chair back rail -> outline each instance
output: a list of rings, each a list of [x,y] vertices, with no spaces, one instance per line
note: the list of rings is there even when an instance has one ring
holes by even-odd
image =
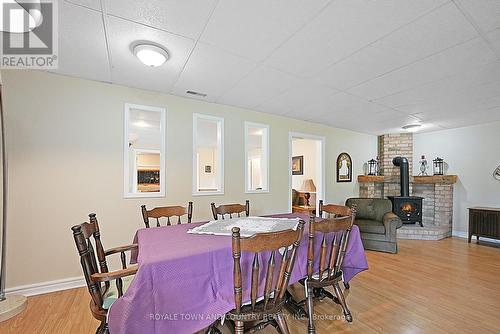
[[[241,217],[241,213],[245,213],[246,218],[250,215],[250,204],[249,200],[245,200],[245,205],[239,204],[230,204],[220,205],[216,207],[215,203],[211,203],[211,207],[213,216],[215,220],[218,220],[218,216],[220,215],[222,219],[225,219],[226,215],[229,215],[229,218],[233,218],[233,215],[237,215],[237,217]]]
[[[160,218],[166,218],[166,225],[168,226],[172,225],[171,217],[177,217],[176,224],[182,224],[181,217],[187,214],[187,223],[191,223],[192,219],[193,207],[193,202],[189,202],[187,207],[177,206],[157,207],[150,210],[146,210],[146,205],[141,205],[141,210],[145,226],[148,228],[150,227],[150,218],[156,219],[156,226],[159,227],[161,226],[160,222]]]
[[[338,205],[334,204],[324,204],[323,200],[319,200],[319,217],[329,218],[333,218],[336,216],[348,216],[352,213],[351,212],[347,206]]]
[[[253,260],[251,268],[251,273],[244,277],[251,277],[250,292],[250,303],[251,312],[257,311],[262,312],[275,307],[279,307],[284,301],[285,294],[294,265],[296,254],[303,232],[305,222],[301,220],[296,230],[289,230],[277,232],[265,233],[260,233],[248,238],[240,238],[240,230],[237,226],[232,229],[232,243],[234,267],[233,275],[234,283],[235,313],[241,315],[243,299],[241,261],[241,256],[242,252],[253,253]],[[278,274],[277,279],[275,281],[276,260],[280,254],[279,249],[284,249]],[[265,272],[265,277],[263,283],[263,289],[259,285],[260,272]],[[264,260],[269,252],[268,260],[261,264],[259,258]],[[257,302],[259,297],[263,297],[262,302]],[[259,291],[263,291],[263,295],[259,296]],[[277,283],[273,286],[274,281]]]

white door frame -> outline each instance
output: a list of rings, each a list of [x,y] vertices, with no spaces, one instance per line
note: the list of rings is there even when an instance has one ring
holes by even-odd
[[[289,134],[289,164],[288,162],[289,169],[288,206],[289,213],[292,211],[292,146],[292,142],[294,138],[309,139],[319,141],[321,145],[320,164],[321,168],[320,173],[319,187],[317,184],[317,189],[320,189],[320,193],[316,192],[316,207],[319,208],[319,199],[326,199],[325,164],[326,161],[325,156],[325,152],[326,138],[322,136],[290,131]],[[319,210],[316,210],[317,214],[319,213]]]

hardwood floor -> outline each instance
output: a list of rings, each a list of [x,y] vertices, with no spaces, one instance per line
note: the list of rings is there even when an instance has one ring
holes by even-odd
[[[342,320],[317,320],[317,333],[500,333],[500,248],[466,243],[466,239],[450,238],[439,241],[423,241],[403,240],[399,241],[399,254],[395,255],[367,251],[370,269],[358,275],[351,283],[351,290],[347,300],[354,318],[353,324],[349,324]],[[60,334],[94,333],[98,323],[91,316],[88,305],[90,298],[85,287],[29,298],[27,311],[15,318],[0,324],[0,333],[41,333]],[[327,299],[314,305],[318,316],[341,316],[341,308]],[[290,319],[288,323],[292,334],[307,333],[306,322]],[[292,288],[299,299],[304,295],[299,286]],[[261,333],[275,333],[273,329],[268,327]]]

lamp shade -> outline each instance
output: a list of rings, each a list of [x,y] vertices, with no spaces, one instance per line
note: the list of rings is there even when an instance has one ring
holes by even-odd
[[[307,179],[303,181],[301,189],[304,192],[316,192],[316,187],[313,180],[311,179]]]

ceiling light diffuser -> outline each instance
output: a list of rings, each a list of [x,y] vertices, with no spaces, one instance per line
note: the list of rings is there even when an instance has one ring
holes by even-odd
[[[423,125],[419,124],[408,124],[410,125],[406,125],[402,127],[405,130],[409,132],[415,132]]]
[[[133,122],[134,126],[144,128],[150,127],[152,126],[148,123],[142,120],[138,121],[134,123]]]
[[[166,50],[162,49],[162,48],[155,45],[149,44],[139,44],[134,47],[134,53],[137,58],[144,64],[151,67],[157,67],[162,65],[168,60],[169,56]]]

